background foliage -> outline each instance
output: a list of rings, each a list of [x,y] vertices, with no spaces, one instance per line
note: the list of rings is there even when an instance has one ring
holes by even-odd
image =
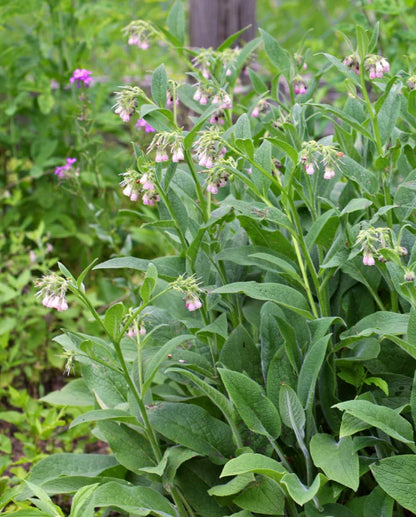
[[[285,285],[299,290],[302,284],[286,229],[282,233],[259,200],[247,197],[236,179],[232,187],[234,216],[220,193],[218,215],[201,240],[204,253],[227,266],[227,283],[212,297],[210,321],[190,317],[183,308],[169,315],[163,310],[173,302],[160,300],[148,318],[152,327],[172,321],[172,331],[158,330],[147,342],[146,361],[161,367],[153,381],[149,401],[164,401],[165,420],[152,411],[151,425],[160,436],[166,465],[131,465],[117,449],[113,420],[124,422],[117,434],[128,443],[133,415],[112,415],[95,430],[95,436],[108,443],[118,461],[100,458],[91,477],[115,468],[107,480],[111,494],[113,479],[134,479],[150,468],[145,482],[161,487],[159,477],[175,475],[164,470],[169,461],[189,462],[180,472],[180,486],[200,515],[230,515],[223,507],[269,514],[262,499],[250,504],[256,492],[245,490],[254,479],[265,495],[279,493],[275,485],[283,480],[273,457],[273,441],[281,434],[286,453],[307,490],[288,472],[282,485],[298,505],[312,500],[318,492],[322,504],[348,503],[353,514],[366,516],[375,501],[382,506],[400,512],[415,507],[389,491],[397,453],[411,475],[414,458],[409,452],[413,372],[413,294],[402,283],[403,266],[411,268],[413,259],[412,203],[414,131],[413,95],[407,92],[400,105],[396,103],[397,83],[413,73],[414,2],[336,2],[275,2],[263,0],[258,5],[265,48],[258,51],[259,79],[234,111],[236,117],[252,107],[265,81],[277,103],[275,76],[282,62],[267,34],[272,34],[291,55],[301,50],[309,65],[305,75],[311,89],[291,115],[282,133],[270,127],[271,116],[245,134],[245,119],[241,119],[241,134],[229,134],[238,151],[249,155],[251,138],[257,150],[266,130],[275,136],[273,158],[282,162],[286,173],[285,153],[298,155],[303,140],[320,138],[335,125],[335,141],[345,154],[348,182],[343,191],[322,191],[319,209],[294,193],[301,226],[313,261],[324,264],[323,270],[336,271],[337,285],[328,280],[328,300],[319,300],[323,317],[343,317],[347,327],[333,327],[336,373],[323,369],[315,424],[311,424],[311,394],[307,388],[317,382],[316,375],[324,361],[328,339],[324,323],[306,325],[310,308],[290,291],[285,291],[286,307],[269,303],[271,294],[243,280]],[[3,319],[0,325],[1,391],[6,408],[0,415],[9,435],[2,438],[2,467],[14,484],[28,472],[20,466],[54,452],[83,451],[92,437],[84,437],[88,424],[67,431],[63,426],[93,404],[89,390],[78,380],[67,393],[46,398],[55,409],[31,398],[61,387],[52,382],[77,347],[86,348],[75,334],[106,337],[87,309],[72,303],[69,312],[51,314],[34,300],[33,280],[56,266],[58,258],[77,276],[95,257],[131,256],[146,259],[178,253],[192,261],[191,271],[214,287],[218,280],[191,243],[189,250],[179,249],[171,230],[158,232],[143,222],[155,222],[155,212],[143,207],[139,210],[120,195],[118,174],[133,165],[131,140],[144,149],[151,139],[131,125],[122,125],[111,109],[115,101],[113,92],[132,79],[150,92],[153,70],[164,62],[169,78],[180,80],[188,66],[179,55],[155,44],[148,52],[138,53],[126,46],[120,30],[133,19],[143,18],[164,27],[172,2],[60,2],[14,1],[1,6],[0,155],[5,173],[1,179],[2,195],[0,298]],[[355,24],[372,30],[378,20],[382,26],[375,51],[388,57],[398,78],[379,86],[374,111],[346,97],[352,84],[339,78],[345,71],[339,63],[327,74],[323,50],[341,59],[351,51],[342,32],[355,42]],[[132,262],[125,276],[113,264],[104,276],[101,269],[90,272],[87,297],[101,316],[117,300],[136,307],[142,295],[137,291],[149,262]],[[389,265],[378,264],[377,272],[363,268],[359,256],[339,267],[348,255],[340,248],[331,248],[332,240],[354,244],[364,219],[377,226],[386,225],[393,232],[395,246],[404,243],[411,255],[405,260],[381,250]],[[189,435],[181,438],[166,427],[166,419],[181,412],[188,422],[204,418],[213,435],[211,444]],[[228,427],[237,418],[247,462],[226,464],[224,472],[237,476],[230,488],[218,488],[219,465],[235,452]],[[95,83],[83,98],[68,82],[75,67],[92,69]],[[174,266],[160,258],[156,263],[159,290],[185,270],[181,261]],[[77,157],[80,175],[62,183],[52,172],[69,157]],[[168,372],[157,358],[160,342],[168,343],[175,355]],[[186,329],[198,339],[188,347],[169,342]],[[360,472],[369,488],[354,499],[358,481],[356,450],[360,450]],[[186,488],[195,475],[201,478],[198,503]],[[374,447],[381,466],[371,467],[379,488],[367,480]],[[330,470],[349,454],[353,458],[342,476]],[[374,112],[381,132],[383,153],[374,138]],[[313,480],[306,474],[310,460],[322,472]],[[380,171],[399,168],[402,176],[387,180]],[[128,365],[136,358],[130,341],[124,343]],[[70,333],[71,344],[61,338],[51,341],[64,326]],[[122,400],[105,402],[111,409],[130,402],[122,392]],[[273,186],[268,201],[278,207],[279,192]],[[307,100],[321,103],[311,115]],[[343,410],[340,442],[330,436],[338,431]],[[81,369],[88,386],[88,360]],[[175,189],[193,189],[184,179]],[[248,188],[259,188],[256,173]],[[276,348],[263,347],[271,335]],[[273,378],[283,380],[286,387],[277,387]],[[81,408],[66,409],[76,399]],[[330,479],[334,498],[324,485]],[[388,323],[380,327],[380,310]],[[220,440],[221,454],[211,448]],[[327,408],[342,399],[337,410]],[[298,45],[309,29],[303,48]],[[307,188],[300,178],[296,188]],[[172,439],[185,449],[172,447]],[[184,370],[182,360],[193,366]],[[215,341],[216,355],[209,351]],[[272,272],[284,266],[279,276]],[[360,403],[350,405],[356,395]],[[223,230],[220,239],[214,228]],[[212,497],[201,496],[209,489]]]

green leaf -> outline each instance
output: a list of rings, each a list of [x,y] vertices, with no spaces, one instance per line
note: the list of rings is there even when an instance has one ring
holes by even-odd
[[[333,117],[329,117],[329,114],[333,115],[346,123],[346,126],[350,127],[354,129],[367,138],[372,140],[373,138],[370,132],[361,124],[354,118],[348,115],[343,111],[330,105],[324,104],[318,104],[310,103],[310,105],[315,107],[322,112],[322,116],[326,117],[334,123]],[[343,170],[344,174],[348,167],[348,164]],[[343,158],[348,158],[345,154]],[[354,161],[350,158],[349,160]],[[358,173],[356,174],[358,177]]]
[[[144,366],[144,380],[142,388],[142,395],[144,395],[149,388],[163,361],[167,359],[169,354],[173,352],[173,350],[184,343],[195,339],[194,335],[188,334],[177,336],[171,339],[161,347],[154,350],[154,352]]]
[[[356,36],[357,40],[358,54],[362,63],[364,62],[365,58],[368,53],[369,41],[367,34],[367,33],[361,26],[357,25],[356,28]]]
[[[70,429],[78,425],[83,423],[96,421],[107,420],[112,420],[120,422],[124,422],[136,425],[138,425],[137,419],[128,412],[123,410],[117,409],[100,409],[96,410],[89,411],[80,415],[74,419],[71,423],[69,427]]]
[[[252,140],[251,132],[250,123],[248,116],[244,112],[237,120],[234,127],[234,134],[236,145],[242,153],[247,153],[248,156],[252,158],[254,154],[254,148]]]
[[[266,477],[256,482],[256,484],[248,488],[235,498],[233,502],[243,509],[254,512],[257,514],[274,515],[272,516],[284,515],[285,497],[280,485],[271,479]]]
[[[168,15],[167,22],[168,28],[171,34],[172,34],[180,41],[181,45],[184,45],[185,35],[185,15],[182,2],[181,0],[176,0],[172,6],[170,10]]]
[[[374,173],[364,167],[354,160],[345,154],[339,161],[340,166],[345,176],[355,182],[369,194],[373,194],[378,191],[378,180]]]
[[[163,108],[166,106],[168,81],[165,68],[162,63],[159,67],[157,67],[153,74],[152,80],[151,87],[152,96],[154,100],[159,106]]]
[[[157,282],[158,276],[157,268],[151,263],[149,263],[146,274],[140,289],[140,295],[144,303],[148,302],[153,292]]]
[[[261,37],[262,36],[266,52],[271,62],[278,68],[279,72],[285,76],[289,79],[290,64],[290,60],[286,51],[282,49],[276,40],[268,33],[260,28]]]
[[[125,313],[125,308],[122,302],[112,305],[106,312],[104,318],[104,326],[107,331],[112,338],[112,339],[116,340],[118,339],[118,335],[120,328],[121,323]]]
[[[364,505],[363,517],[373,517],[376,515],[382,517],[392,517],[393,515],[394,500],[388,495],[378,486],[366,497]]]
[[[99,259],[97,258],[96,258],[82,271],[77,280],[77,285],[78,289],[80,289],[82,285],[82,283],[85,277],[92,268],[93,270],[93,268]]]
[[[281,478],[281,483],[286,486],[289,495],[298,505],[303,506],[309,501],[313,499],[319,490],[321,485],[321,481],[325,482],[325,478],[322,474],[318,474],[315,478],[312,484],[309,488],[302,483],[299,479],[297,475],[293,473],[287,473]]]
[[[415,373],[412,385],[411,397],[410,404],[411,408],[411,412],[414,424],[416,425],[416,371]]]
[[[333,242],[333,238],[340,223],[339,215],[337,213],[333,208],[325,212],[316,219],[309,230],[305,240],[309,250],[314,244],[318,244],[327,248],[329,248]]]
[[[279,415],[276,408],[271,401],[267,398],[262,387],[254,381],[243,374],[239,372],[218,368],[222,380],[239,414],[249,429],[262,435],[277,438],[280,436],[281,428],[281,423]]]
[[[79,407],[92,406],[94,405],[94,398],[83,379],[76,379],[71,381],[61,389],[50,393],[40,399],[41,401],[58,406],[75,406]]]
[[[81,488],[77,491],[72,500],[70,517],[89,517],[94,515],[94,509],[93,494],[100,485],[98,482],[94,484],[88,485]]]
[[[246,329],[242,325],[238,325],[231,333],[225,342],[221,350],[219,358],[220,362],[229,369],[247,373],[251,378],[256,379],[261,377],[261,371],[260,356],[252,337]]]
[[[268,253],[252,253],[248,258],[260,259],[260,264],[262,260],[268,262],[274,266],[276,266],[271,269],[276,272],[281,272],[286,274],[300,285],[303,286],[303,282],[296,270],[288,260],[277,257]]]
[[[407,332],[409,321],[409,315],[385,311],[377,311],[363,318],[357,323],[349,329],[341,334],[341,339],[347,342],[354,341],[363,337],[369,336],[373,334],[378,334],[382,336],[387,335],[403,335]]]
[[[261,475],[266,476],[280,483],[282,477],[287,471],[280,463],[273,459],[263,455],[255,453],[245,453],[227,462],[222,471],[220,477],[233,476],[249,473],[261,474]]]
[[[250,79],[254,89],[257,95],[262,95],[267,92],[268,92],[268,88],[267,86],[261,77],[250,68],[248,70]]]
[[[128,486],[122,482],[117,482],[113,481],[102,485],[94,492],[94,505],[97,507],[115,507],[132,515],[137,515],[141,516],[154,515],[162,517],[175,517],[176,513],[174,509],[166,498],[156,491],[151,488],[142,486]]]
[[[296,436],[304,437],[305,415],[302,405],[295,391],[290,386],[283,384],[280,389],[279,396],[279,410],[281,418],[284,424],[295,432]]]
[[[397,120],[400,114],[401,94],[402,86],[401,82],[392,86],[390,90],[387,94],[377,116],[377,119],[379,127],[381,141],[383,145],[388,143],[388,141],[396,125]]]
[[[372,54],[377,47],[378,43],[379,32],[380,26],[380,22],[378,21],[375,25],[372,33],[370,41],[368,45],[368,52]]]
[[[153,453],[149,443],[140,433],[121,423],[117,423],[108,421],[98,421],[97,427],[107,442],[118,462],[130,471],[140,474],[140,468],[154,465]]]
[[[391,408],[384,406],[379,406],[368,401],[364,400],[352,400],[333,405],[341,411],[345,411],[355,417],[381,430],[393,438],[405,443],[413,443],[413,430],[410,423]]]
[[[299,375],[297,389],[297,394],[302,405],[306,408],[311,404],[314,396],[316,383],[318,375],[323,363],[330,336],[329,334],[313,342],[305,357]]]
[[[199,388],[221,411],[227,420],[233,420],[235,415],[233,407],[230,401],[221,392],[209,385],[209,384],[193,373],[189,371],[182,368],[169,368],[168,372],[169,371],[178,373],[185,376],[194,382]]]
[[[174,446],[167,449],[158,465],[154,467],[141,467],[142,471],[157,475],[164,478],[165,482],[169,483],[173,483],[177,470],[182,464],[198,455],[196,452],[181,446]]]
[[[357,211],[362,212],[367,208],[372,205],[373,205],[373,202],[365,198],[355,198],[348,202],[348,203],[344,208],[341,213],[341,215],[352,213]]]
[[[216,418],[212,417],[209,413],[199,406],[182,403],[174,403],[166,402],[159,405],[151,407],[148,411],[149,419],[152,426],[156,431],[175,443],[180,444],[204,456],[208,456],[214,464],[221,464],[225,462],[225,458],[230,456],[234,449],[231,432],[229,426]]]
[[[38,500],[32,499],[32,502],[48,515],[54,517],[60,516],[64,517],[62,510],[56,505],[52,501],[44,490],[38,486],[24,479],[23,481],[38,499]]]
[[[338,482],[356,491],[359,485],[359,461],[358,454],[353,449],[353,442],[351,437],[345,437],[336,442],[331,435],[318,433],[313,436],[310,443],[310,452],[315,465],[323,470],[325,474],[328,478]]]
[[[284,284],[272,283],[259,283],[252,281],[248,282],[240,282],[232,283],[216,289],[211,292],[220,294],[235,293],[241,292],[252,298],[260,300],[271,301],[276,303],[312,320],[313,318],[308,303],[302,294],[297,290]]]
[[[224,497],[236,494],[242,490],[247,487],[248,484],[254,482],[255,479],[253,473],[248,473],[237,476],[227,483],[225,484],[215,486],[211,488],[208,492],[211,496]]]
[[[41,460],[34,465],[29,476],[29,481],[40,486],[49,481],[64,476],[75,476],[81,474],[85,477],[89,477],[93,478],[99,475],[104,471],[117,465],[118,463],[115,457],[111,456],[90,453],[86,454],[61,453],[49,456]]]
[[[371,465],[370,468],[377,482],[384,491],[406,509],[416,514],[416,455],[398,455],[391,457],[382,459],[378,464]]]

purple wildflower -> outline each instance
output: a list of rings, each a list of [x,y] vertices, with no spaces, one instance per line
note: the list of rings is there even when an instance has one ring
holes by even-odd
[[[137,129],[144,128],[146,134],[147,133],[156,132],[156,131],[150,124],[146,122],[146,120],[142,118],[143,119],[139,119],[135,125],[135,126]]]
[[[91,76],[92,72],[88,70],[84,69],[76,69],[73,73],[72,77],[70,79],[70,83],[72,84],[76,82],[77,88],[80,88],[83,84],[87,87],[89,87],[92,80]]]
[[[63,178],[65,177],[67,172],[71,171],[73,167],[72,166],[76,163],[77,159],[75,158],[68,158],[66,159],[66,163],[65,165],[56,167],[55,172],[55,176],[56,174],[59,178]]]

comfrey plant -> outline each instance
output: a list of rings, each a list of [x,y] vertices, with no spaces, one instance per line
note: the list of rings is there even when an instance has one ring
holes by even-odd
[[[70,516],[93,516],[96,508],[116,509],[130,515],[203,516],[287,515],[292,517],[398,515],[416,511],[415,488],[416,354],[415,225],[414,202],[416,121],[415,98],[404,71],[391,76],[382,57],[372,54],[377,44],[378,26],[371,36],[358,26],[353,59],[324,55],[327,60],[306,87],[298,86],[305,59],[290,55],[266,32],[240,49],[232,50],[233,36],[217,50],[184,51],[184,16],[178,1],[169,16],[169,31],[134,21],[126,30],[130,43],[145,49],[148,35],[178,49],[187,62],[192,80],[170,89],[167,71],[163,65],[154,71],[150,95],[134,85],[122,88],[115,110],[123,120],[143,121],[156,131],[149,147],[134,143],[135,160],[124,174],[120,192],[129,198],[129,213],[145,218],[156,233],[161,231],[177,254],[148,261],[135,257],[119,256],[97,265],[91,264],[76,280],[67,269],[40,281],[41,295],[46,306],[66,309],[65,291],[89,308],[98,328],[96,336],[67,331],[56,339],[80,366],[82,378],[71,382],[58,394],[49,395],[50,401],[76,395],[90,409],[72,423],[95,422],[94,434],[108,444],[109,454],[61,455],[45,458],[33,468],[26,485],[3,497],[33,504],[61,514],[49,497],[59,493],[74,494]],[[83,284],[91,268],[129,274],[137,286],[104,311],[98,311]],[[239,76],[257,46],[263,43],[274,76],[248,69],[251,88],[239,89]],[[342,86],[334,105],[315,102],[322,78]]]

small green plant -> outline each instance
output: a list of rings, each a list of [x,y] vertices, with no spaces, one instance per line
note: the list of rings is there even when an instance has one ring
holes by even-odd
[[[134,515],[219,517],[237,515],[339,516],[404,515],[405,510],[415,513],[416,333],[415,240],[414,187],[416,164],[414,156],[416,121],[414,81],[406,72],[391,73],[388,58],[377,53],[378,25],[370,34],[359,26],[346,56],[324,55],[322,67],[312,78],[305,75],[304,55],[290,56],[267,31],[240,49],[231,48],[239,34],[229,38],[219,49],[189,50],[184,47],[184,15],[180,1],[173,3],[166,31],[151,23],[133,22],[126,29],[129,44],[143,48],[162,38],[189,66],[191,81],[170,80],[163,64],[154,71],[150,91],[129,84],[118,91],[114,110],[125,123],[133,119],[153,138],[145,148],[134,143],[134,159],[122,175],[120,190],[133,213],[165,237],[173,253],[150,261],[132,256],[118,256],[101,263],[92,262],[77,278],[61,263],[58,273],[44,275],[37,283],[44,306],[64,311],[77,300],[87,308],[97,332],[66,331],[56,339],[72,362],[79,362],[82,376],[46,399],[94,400],[94,409],[75,418],[70,427],[95,421],[94,434],[107,443],[112,454],[57,454],[38,461],[23,484],[4,494],[0,503],[25,506],[9,515],[23,515],[31,503],[31,516],[64,515],[51,496],[73,494],[70,517],[86,517],[113,511]],[[90,271],[127,271],[123,296],[101,313],[86,287]],[[259,45],[263,45],[274,74],[247,69],[251,87],[240,86],[242,72]],[[322,80],[332,76],[342,85],[336,103],[319,102]]]

